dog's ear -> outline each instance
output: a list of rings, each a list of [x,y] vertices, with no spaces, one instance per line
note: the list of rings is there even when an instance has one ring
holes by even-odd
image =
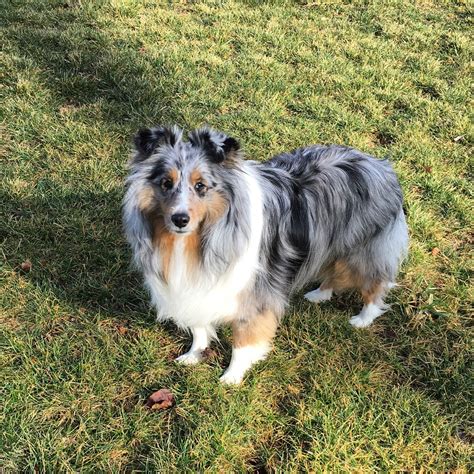
[[[201,147],[210,161],[214,163],[221,163],[228,160],[236,159],[240,157],[239,151],[240,149],[240,143],[235,139],[228,136],[221,132],[207,128],[203,128],[192,131],[189,135],[189,140],[194,147]]]
[[[163,145],[167,145],[174,146],[181,137],[181,131],[176,127],[169,128],[167,127],[158,126],[150,129],[148,128],[143,128],[138,131],[134,138],[134,142],[137,153],[134,158],[134,162],[139,162],[145,160],[153,154],[157,148]]]

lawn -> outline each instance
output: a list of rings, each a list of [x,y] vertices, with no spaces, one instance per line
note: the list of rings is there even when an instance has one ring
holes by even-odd
[[[2,28],[1,79],[2,83],[1,214],[2,270],[0,328],[0,471],[5,472],[303,472],[472,471],[473,467],[472,272],[473,215],[472,158],[472,12],[467,1],[402,0],[370,2],[144,1],[3,0],[0,10]],[[262,161],[275,153],[313,143],[345,143],[380,157],[390,157],[402,183],[411,237],[410,256],[402,268],[397,289],[390,295],[391,310],[367,330],[353,330],[347,319],[361,307],[357,296],[343,295],[318,307],[295,295],[276,339],[274,353],[250,372],[241,388],[223,387],[217,380],[230,357],[229,330],[224,328],[214,356],[196,368],[176,366],[171,360],[188,346],[190,338],[170,325],[157,325],[139,276],[130,267],[130,252],[122,235],[120,208],[131,138],[139,126],[175,122],[188,129],[207,123],[240,139],[248,157]],[[176,395],[176,406],[164,411],[147,410],[143,405],[150,392],[167,387]]]

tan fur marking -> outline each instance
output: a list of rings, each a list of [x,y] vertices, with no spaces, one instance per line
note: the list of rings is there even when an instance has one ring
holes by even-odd
[[[179,178],[179,171],[175,168],[174,168],[169,171],[169,177],[173,182],[173,184],[177,183],[177,182]]]
[[[193,170],[190,176],[191,185],[194,186],[197,182],[202,181],[202,176],[199,170]]]
[[[332,281],[329,279],[325,279],[321,284],[319,289],[321,290],[334,289],[332,285]]]
[[[189,208],[188,210],[191,221],[191,223],[201,223],[204,219],[206,215],[206,204],[204,200],[195,195],[189,198]]]
[[[211,224],[215,222],[224,214],[227,204],[222,195],[215,191],[211,190],[202,197],[195,194],[190,198],[189,205],[189,214],[192,222],[197,222],[201,223],[206,217]],[[206,183],[198,169],[194,169],[191,173],[189,178],[192,189],[199,182],[203,182],[204,186]]]
[[[192,272],[197,270],[199,265],[201,254],[201,247],[200,245],[201,241],[200,236],[198,232],[195,232],[190,235],[186,237],[185,246],[185,250],[186,258],[188,261],[188,272]]]
[[[158,248],[159,253],[161,260],[163,279],[168,282],[169,277],[170,265],[175,243],[177,238],[184,238],[184,250],[188,264],[187,268],[189,272],[197,271],[201,256],[200,249],[200,236],[198,232],[195,232],[187,236],[181,237],[176,236],[176,234],[169,232],[164,224],[163,218],[159,217],[156,221],[154,228],[153,239],[153,245]]]
[[[207,215],[210,223],[216,222],[224,213],[227,207],[227,203],[223,196],[219,192],[214,192],[207,202]]]
[[[155,204],[155,194],[153,188],[150,186],[146,186],[139,192],[138,199],[138,205],[139,209],[143,212],[150,212],[153,208]]]
[[[168,231],[165,226],[162,218],[159,218],[155,224],[153,238],[153,244],[158,248],[159,252],[162,262],[162,271],[164,280],[167,281],[169,276],[170,263],[173,251],[176,236]]]
[[[380,281],[373,281],[365,279],[359,272],[350,268],[344,260],[337,260],[334,264],[326,273],[326,277],[321,285],[322,290],[331,288],[337,291],[341,291],[351,289],[358,289],[361,293],[365,304],[373,303],[384,295],[384,287]]]
[[[227,153],[226,158],[223,163],[227,166],[233,166],[242,158],[242,154],[240,150],[232,150]]]
[[[243,322],[235,319],[232,324],[233,332],[233,347],[242,347],[250,345],[256,345],[265,342],[270,342],[273,338],[276,332],[278,324],[277,319],[273,312],[269,311],[265,311],[251,319],[249,322]]]
[[[382,284],[380,283],[376,283],[372,285],[367,289],[362,289],[361,292],[363,299],[364,303],[367,304],[373,303],[375,302],[383,296],[384,292],[384,288]]]
[[[359,288],[361,285],[361,279],[359,274],[351,269],[345,261],[341,260],[337,260],[334,264],[333,272],[330,278],[330,283],[332,284],[332,288],[336,290],[343,290],[353,288]]]

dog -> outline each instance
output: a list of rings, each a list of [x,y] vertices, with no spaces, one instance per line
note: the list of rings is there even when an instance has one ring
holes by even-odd
[[[175,360],[185,364],[196,364],[203,358],[202,353],[216,336],[216,327],[222,324],[232,324],[233,340],[231,362],[221,378],[223,383],[238,384],[252,365],[266,357],[291,294],[318,280],[320,287],[304,295],[313,304],[330,299],[333,293],[351,289],[360,290],[364,303],[361,312],[349,320],[356,329],[368,326],[385,311],[384,296],[394,284],[400,263],[407,252],[408,236],[401,189],[395,173],[387,160],[379,160],[353,148],[335,145],[314,145],[278,155],[265,162],[245,160],[237,140],[221,132],[206,127],[192,131],[185,140],[181,128],[159,126],[140,130],[135,137],[135,150],[130,162],[123,207],[124,230],[132,249],[135,264],[142,272],[159,320],[170,319],[179,327],[190,331],[193,338],[191,348]]]

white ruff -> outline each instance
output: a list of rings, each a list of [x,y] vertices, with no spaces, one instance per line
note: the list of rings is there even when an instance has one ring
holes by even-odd
[[[251,236],[246,250],[223,275],[218,278],[212,275],[206,275],[202,273],[194,274],[188,271],[187,261],[184,257],[184,248],[185,236],[176,235],[176,241],[170,262],[168,274],[168,282],[163,282],[158,276],[158,272],[154,272],[145,276],[146,283],[151,293],[153,302],[158,310],[158,319],[172,319],[179,327],[188,328],[210,326],[236,314],[238,310],[238,294],[253,281],[258,265],[259,253],[263,224],[263,202],[261,190],[251,167],[246,165],[243,183],[247,186],[248,194],[252,198],[248,211],[250,218]],[[155,250],[154,259],[154,266],[158,271],[161,266],[160,256]]]

